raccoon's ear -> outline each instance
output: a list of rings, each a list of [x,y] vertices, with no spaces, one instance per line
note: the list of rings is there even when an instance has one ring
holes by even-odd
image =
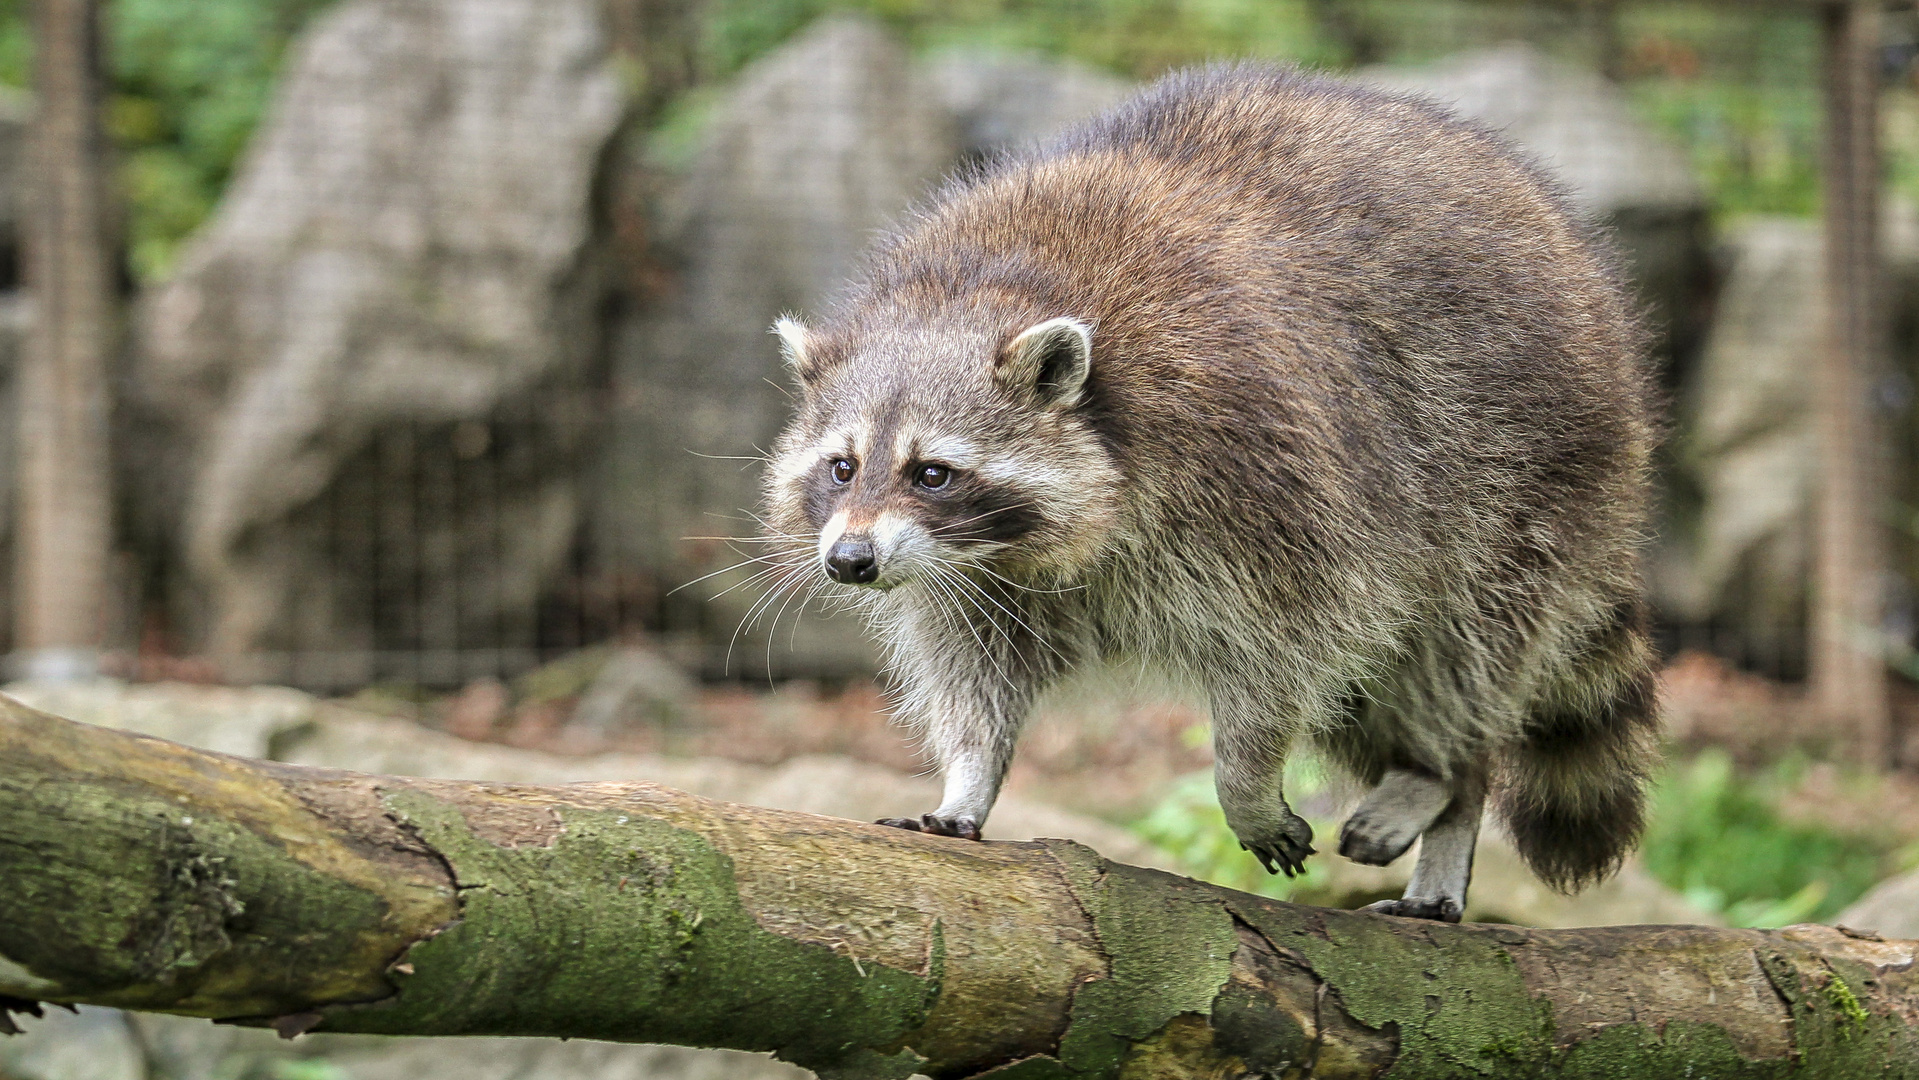
[[[1061,317],[1042,322],[1013,337],[1001,350],[996,360],[994,376],[997,381],[1015,391],[1033,394],[1044,408],[1067,408],[1077,403],[1090,369],[1091,351],[1091,329],[1079,320]]]
[[[780,316],[769,331],[780,338],[780,350],[785,363],[804,381],[810,381],[818,372],[820,366],[817,357],[812,355],[810,333],[805,325],[791,316]]]

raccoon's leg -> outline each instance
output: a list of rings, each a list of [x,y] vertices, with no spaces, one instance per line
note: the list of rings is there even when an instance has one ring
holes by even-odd
[[[944,695],[940,706],[931,710],[926,740],[938,763],[945,783],[940,807],[917,818],[880,819],[879,824],[916,831],[980,840],[981,828],[995,802],[1013,753],[1030,695],[1022,694],[1009,702],[1003,682],[998,695],[981,686],[976,694]]]
[[[982,593],[992,604],[977,604],[970,613],[985,621],[975,626],[956,598],[925,592],[903,599],[898,618],[890,623],[900,696],[900,716],[923,730],[923,743],[937,762],[945,785],[939,808],[917,817],[882,819],[880,825],[978,840],[1013,756],[1017,737],[1039,692],[1070,660],[1059,643],[1046,643],[1033,629],[1051,630],[1043,612],[1025,609],[1023,620],[1012,613],[1020,609],[1013,597]],[[994,623],[992,612],[1003,613],[1013,626]]]
[[[1482,778],[1470,777],[1455,785],[1448,805],[1421,835],[1420,849],[1412,878],[1402,899],[1382,901],[1366,906],[1365,910],[1400,916],[1458,923],[1466,903],[1478,833],[1486,795],[1486,786]]]
[[[1289,877],[1301,872],[1305,858],[1313,854],[1311,825],[1293,812],[1283,795],[1282,780],[1288,743],[1287,728],[1240,702],[1215,696],[1213,712],[1216,792],[1228,823],[1243,848],[1254,854],[1269,873],[1286,873]]]
[[[1444,781],[1426,772],[1400,768],[1388,769],[1378,784],[1347,819],[1340,829],[1338,853],[1365,865],[1384,866],[1399,858],[1436,821],[1454,798],[1454,792]]]

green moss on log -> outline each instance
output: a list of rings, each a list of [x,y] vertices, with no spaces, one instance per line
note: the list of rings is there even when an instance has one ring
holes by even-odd
[[[1306,958],[1317,976],[1336,991],[1352,1019],[1375,1030],[1397,1031],[1400,1068],[1424,1077],[1483,1076],[1494,1066],[1517,1071],[1537,1066],[1551,1054],[1550,1014],[1529,991],[1514,964],[1497,939],[1499,932],[1429,934],[1427,926],[1410,920],[1384,919],[1361,913],[1265,905],[1250,914],[1263,932]]]
[[[1108,862],[1080,845],[1048,842],[1048,851],[1060,861],[1068,885],[1092,921],[1102,951],[1112,961],[1109,976],[1084,983],[1074,995],[1070,1025],[1060,1040],[1059,1060],[1072,1075],[1111,1076],[1135,1044],[1149,1039],[1182,1014],[1207,1015],[1230,974],[1236,941],[1232,920],[1215,889],[1182,877]]]
[[[0,955],[71,998],[126,1008],[154,1008],[200,1016],[272,1015],[304,1007],[312,1001],[369,1001],[393,992],[380,969],[420,934],[453,915],[452,893],[406,855],[378,865],[335,832],[332,822],[251,762],[45,717],[0,698],[0,721],[18,712],[51,723],[0,723],[0,822],[0,881],[6,882],[6,919],[0,919]]]
[[[456,806],[419,791],[397,790],[384,797],[390,812],[450,865],[460,895],[461,919],[407,952],[401,994],[380,1003],[328,1017],[324,1027],[388,1033],[534,1035],[550,1032],[558,1015],[578,1037],[771,1051],[817,1071],[859,1065],[858,1072],[908,1077],[919,1062],[913,1055],[900,1056],[900,1039],[922,1025],[940,990],[940,970],[911,974],[762,930],[742,907],[731,860],[699,835],[644,815],[574,808],[527,807],[530,814],[553,813],[552,835],[517,845],[477,836]],[[502,949],[515,953],[514,964],[498,963]]]
[[[1283,904],[1109,862],[1073,843],[979,844],[811,816],[714,803],[642,783],[531,787],[366,776],[245,761],[39,715],[0,699],[1,1006],[29,1008],[32,1000],[122,1005],[310,1030],[582,1037],[770,1050],[830,1077],[1138,1078],[1311,1075],[1321,1080],[1531,1077],[1919,1078],[1919,981],[1912,945],[1812,926],[1773,931],[1646,927],[1551,931],[1431,924]]]

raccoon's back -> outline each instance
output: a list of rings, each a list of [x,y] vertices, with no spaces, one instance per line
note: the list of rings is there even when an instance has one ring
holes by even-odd
[[[1073,314],[1094,324],[1094,361],[1085,406],[1121,464],[1169,521],[1192,520],[1196,535],[1218,535],[1222,522],[1277,540],[1286,557],[1343,546],[1351,558],[1378,558],[1385,549],[1473,548],[1480,563],[1542,556],[1513,552],[1515,536],[1554,560],[1599,558],[1624,576],[1643,513],[1638,492],[1652,438],[1640,324],[1610,253],[1547,178],[1496,138],[1425,103],[1284,70],[1234,66],[1174,76],[1053,142],[952,183],[878,254],[865,296],[982,310],[1019,296],[1019,313]]]

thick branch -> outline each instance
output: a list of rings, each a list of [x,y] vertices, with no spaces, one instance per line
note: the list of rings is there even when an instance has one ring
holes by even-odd
[[[808,815],[711,802],[645,783],[530,787],[371,776],[233,758],[47,716],[0,700],[0,996],[99,1004],[328,1031],[563,1036],[769,1050],[832,1076],[965,1076],[1020,1062],[1001,1076],[1378,1076],[1657,1076],[1919,1075],[1919,977],[1912,973],[1914,946],[1806,926],[1777,932],[1674,927],[1541,931],[1489,925],[1448,926],[1282,904],[1114,863],[1070,842],[970,843]]]

